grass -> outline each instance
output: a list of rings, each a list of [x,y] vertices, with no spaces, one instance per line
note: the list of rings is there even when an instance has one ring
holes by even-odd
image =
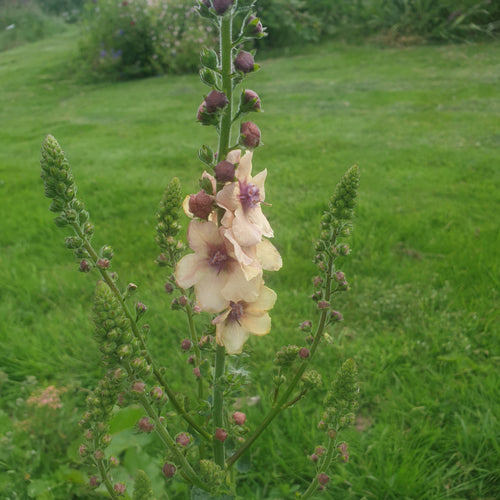
[[[299,55],[264,60],[262,71],[250,78],[248,85],[259,93],[266,113],[257,117],[265,145],[255,153],[254,169],[269,168],[266,198],[273,206],[266,209],[285,268],[267,279],[279,297],[273,316],[274,331],[269,336],[250,342],[251,390],[262,395],[261,404],[247,410],[251,426],[266,407],[274,353],[283,344],[303,342],[297,325],[315,314],[309,296],[315,269],[311,259],[320,215],[340,176],[353,162],[361,165],[362,177],[351,255],[343,268],[352,286],[351,292],[340,297],[337,306],[346,320],[332,334],[336,341],[322,350],[318,362],[325,382],[331,379],[343,359],[353,356],[359,367],[361,388],[358,426],[348,433],[351,461],[338,469],[325,497],[380,499],[492,499],[500,497],[499,440],[500,391],[499,386],[499,234],[500,186],[498,117],[500,113],[498,43],[489,44],[388,49],[325,43]],[[90,319],[93,278],[77,272],[77,264],[61,242],[66,233],[53,225],[39,176],[39,147],[47,132],[56,136],[70,159],[79,189],[96,225],[96,245],[111,244],[115,251],[114,266],[124,283],[137,282],[140,298],[149,306],[153,348],[175,374],[190,375],[178,345],[184,334],[184,320],[169,310],[169,297],[162,292],[164,277],[155,266],[154,214],[164,186],[173,175],[179,175],[186,194],[195,191],[202,168],[195,155],[201,143],[214,144],[212,131],[198,126],[194,119],[204,89],[195,76],[166,77],[109,85],[81,85],[71,75],[76,52],[74,27],[59,36],[0,54],[1,123],[0,136],[0,365],[2,441],[0,491],[5,498],[70,498],[90,498],[79,484],[85,481],[76,453],[79,441],[77,422],[83,411],[85,395],[101,375]],[[318,443],[322,393],[286,413],[261,439],[252,453],[253,467],[241,483],[242,498],[269,499],[290,498],[296,485],[303,487],[315,472],[307,457]],[[42,442],[65,444],[69,453],[44,451],[38,435],[22,434],[18,422],[35,419],[25,401],[34,389],[51,384],[66,388],[63,426]],[[185,491],[176,483],[170,491],[171,498],[185,498]],[[118,440],[117,449],[126,465],[134,462]]]

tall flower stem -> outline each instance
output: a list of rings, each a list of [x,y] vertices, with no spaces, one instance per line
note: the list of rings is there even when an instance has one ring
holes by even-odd
[[[232,14],[223,17],[221,21],[220,30],[220,51],[221,63],[222,85],[222,90],[225,94],[229,103],[224,107],[220,123],[219,134],[218,154],[217,161],[223,160],[227,154],[229,149],[232,120],[232,95],[233,91],[232,86]]]
[[[220,161],[224,159],[228,153],[230,141],[232,120],[232,52],[233,48],[232,43],[232,13],[222,18],[220,26],[220,50],[222,82],[222,89],[228,99],[228,104],[224,107],[220,121],[219,132],[219,139],[217,160]],[[223,399],[224,389],[222,380],[225,372],[225,350],[224,346],[217,345],[216,350],[215,359],[213,389],[213,420],[214,436],[216,429],[223,428]],[[214,459],[216,464],[223,468],[225,467],[225,454],[223,441],[214,438],[213,443]],[[220,220],[224,210],[219,209],[218,219]]]
[[[233,466],[236,462],[252,445],[260,436],[276,416],[290,405],[289,402],[290,398],[316,351],[325,329],[329,312],[325,309],[321,313],[320,320],[314,336],[314,340],[310,350],[310,357],[302,362],[290,384],[253,433],[245,442],[227,461],[227,468]],[[332,292],[332,277],[334,257],[330,256],[327,267],[326,275],[325,292],[324,296],[325,300],[329,300]]]
[[[125,301],[122,294],[117,287],[109,272],[104,269],[98,268],[101,276],[118,300],[124,313],[128,319],[134,336],[140,343],[142,349],[145,353],[145,358],[150,365],[156,378],[165,391],[172,405],[183,419],[199,434],[206,440],[211,441],[211,436],[202,428],[193,419],[185,410],[177,400],[174,392],[166,382],[160,370],[147,349],[145,341],[138,328],[135,319]],[[82,240],[85,248],[94,262],[98,262],[99,256],[88,240],[78,224],[74,223],[72,226],[75,232]]]

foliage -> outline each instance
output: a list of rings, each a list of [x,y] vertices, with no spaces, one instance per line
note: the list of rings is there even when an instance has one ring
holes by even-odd
[[[1,10],[0,25],[0,51],[7,50],[20,45],[38,40],[55,34],[64,31],[65,27],[62,21],[42,11],[38,4],[32,1],[22,2],[10,2],[0,6]]]
[[[192,0],[149,2],[145,0],[99,0],[95,3],[90,1],[85,6],[82,37],[80,43],[80,56],[84,66],[84,71],[90,73],[94,78],[113,80],[134,78],[167,73],[181,73],[195,70],[199,63],[199,48],[211,39],[211,26],[203,27],[194,10]]]
[[[500,430],[498,336],[500,242],[495,214],[499,211],[500,177],[496,165],[499,148],[498,43],[398,48],[356,47],[332,43],[313,46],[301,55],[265,61],[259,88],[265,112],[260,118],[269,135],[261,152],[270,174],[281,181],[269,188],[274,226],[283,228],[275,239],[284,259],[284,270],[273,278],[273,286],[284,290],[275,308],[275,321],[293,326],[289,334],[279,330],[252,346],[262,360],[283,343],[299,343],[304,332],[293,329],[307,312],[301,297],[310,290],[310,242],[315,236],[315,216],[347,161],[353,158],[364,167],[349,273],[353,290],[342,302],[343,323],[339,340],[322,356],[320,372],[326,385],[335,378],[332,359],[360,355],[361,415],[352,434],[351,458],[332,487],[334,498],[499,498],[498,450]],[[0,130],[0,247],[0,317],[0,364],[10,377],[0,390],[1,409],[11,418],[21,382],[34,373],[42,386],[91,388],[100,377],[88,310],[81,304],[91,299],[87,276],[76,275],[64,246],[46,242],[59,237],[59,230],[47,223],[47,202],[40,199],[41,181],[33,174],[39,143],[48,129],[60,136],[73,163],[80,166],[80,194],[104,216],[95,241],[112,240],[119,251],[120,274],[140,284],[151,279],[155,268],[154,215],[150,201],[160,199],[166,179],[181,169],[181,184],[195,189],[191,178],[198,169],[193,157],[198,145],[190,93],[200,92],[194,75],[137,81],[124,85],[80,85],[60,69],[74,49],[75,32],[70,30],[60,36],[0,55],[2,101],[0,120],[11,125]],[[285,414],[253,453],[242,497],[251,499],[290,498],[314,469],[312,462],[304,467],[303,456],[314,451],[314,442],[303,435],[305,426],[315,433],[314,408],[305,401],[303,411]],[[152,340],[155,351],[172,359],[171,371],[190,377],[190,366],[178,343],[185,321],[165,319],[163,282],[145,298],[152,309],[164,310],[151,325],[164,335]],[[154,457],[154,445],[142,442],[134,427],[137,415],[113,433],[114,453],[122,464],[112,471],[125,480],[135,468],[131,457],[141,449]],[[71,481],[59,475],[58,464],[66,455],[47,455],[47,474],[35,469],[28,483]],[[4,487],[0,497],[13,498],[17,483],[24,481],[22,468],[0,471]],[[255,361],[250,386],[257,393],[273,373]],[[256,419],[269,404],[269,399],[254,400],[247,419]],[[180,481],[171,484],[170,498],[188,498]],[[69,417],[71,430],[84,411],[83,398],[77,398],[78,411]],[[19,452],[30,454],[33,442],[19,441]],[[61,491],[52,493],[61,500],[73,498]],[[291,486],[282,479],[291,472],[295,476]],[[164,484],[162,477],[152,478],[154,486]],[[74,494],[74,498],[90,499],[90,494]],[[12,429],[2,418],[1,431]]]

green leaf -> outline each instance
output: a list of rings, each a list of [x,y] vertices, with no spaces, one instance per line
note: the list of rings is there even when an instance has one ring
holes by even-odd
[[[144,410],[139,407],[128,407],[118,411],[115,416],[111,419],[110,424],[110,433],[114,434],[130,428],[134,427],[137,422],[144,414]]]
[[[236,462],[235,466],[237,470],[241,473],[247,473],[251,468],[251,459],[249,455],[245,454]]]

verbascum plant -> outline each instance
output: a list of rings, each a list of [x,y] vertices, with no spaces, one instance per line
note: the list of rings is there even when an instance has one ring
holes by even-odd
[[[269,241],[275,234],[265,214],[267,169],[255,172],[256,152],[262,141],[260,128],[252,121],[243,121],[246,114],[261,112],[261,100],[257,93],[243,86],[247,75],[259,69],[252,53],[243,50],[245,41],[266,36],[261,20],[254,16],[254,0],[199,0],[197,7],[199,14],[218,29],[220,47],[202,49],[200,79],[209,88],[195,115],[201,125],[214,127],[218,136],[216,151],[204,144],[197,154],[205,168],[199,178],[199,191],[184,197],[177,177],[167,185],[157,212],[156,241],[161,251],[156,261],[166,278],[165,290],[172,296],[171,310],[186,314],[188,328],[180,348],[189,353],[196,387],[194,399],[187,387],[184,396],[172,390],[173,371],[166,371],[148,348],[149,326],[141,323],[148,306],[133,300],[137,287],[133,282],[123,286],[110,268],[114,250],[107,244],[96,251],[92,243],[94,228],[82,203],[77,197],[77,189],[68,161],[54,137],[48,135],[42,145],[42,175],[57,225],[73,230],[64,241],[78,259],[80,272],[99,272],[94,299],[95,335],[107,373],[87,399],[87,409],[81,423],[85,435],[79,453],[95,469],[88,486],[105,492],[114,500],[130,493],[136,500],[151,500],[156,495],[143,465],[136,475],[134,485],[113,480],[111,467],[116,459],[107,452],[111,439],[109,424],[117,406],[141,405],[145,414],[137,423],[138,432],[155,432],[164,448],[163,472],[166,492],[174,475],[191,484],[193,498],[236,498],[237,486],[232,469],[279,414],[297,404],[310,393],[322,389],[325,382],[314,364],[316,353],[342,315],[333,308],[335,295],[349,290],[349,283],[337,263],[351,252],[347,243],[351,232],[359,178],[358,166],[351,167],[340,181],[322,217],[320,233],[314,251],[318,272],[312,297],[317,319],[303,321],[304,345],[285,345],[274,355],[275,375],[271,385],[272,405],[260,422],[248,422],[244,411],[233,411],[234,396],[243,390],[244,371],[238,369],[238,357],[245,352],[250,336],[260,337],[270,333],[272,309],[279,296],[265,284],[266,272],[278,271],[283,265],[278,249]],[[309,457],[317,469],[298,498],[308,499],[326,489],[334,462],[347,462],[349,453],[341,432],[354,422],[358,394],[357,373],[353,360],[346,360],[328,389],[318,427],[324,431],[324,439]],[[181,236],[182,219],[187,219],[187,246]],[[202,331],[197,316],[206,314],[208,327]],[[239,134],[233,140],[231,130],[239,127]],[[173,435],[172,429],[185,429]]]

